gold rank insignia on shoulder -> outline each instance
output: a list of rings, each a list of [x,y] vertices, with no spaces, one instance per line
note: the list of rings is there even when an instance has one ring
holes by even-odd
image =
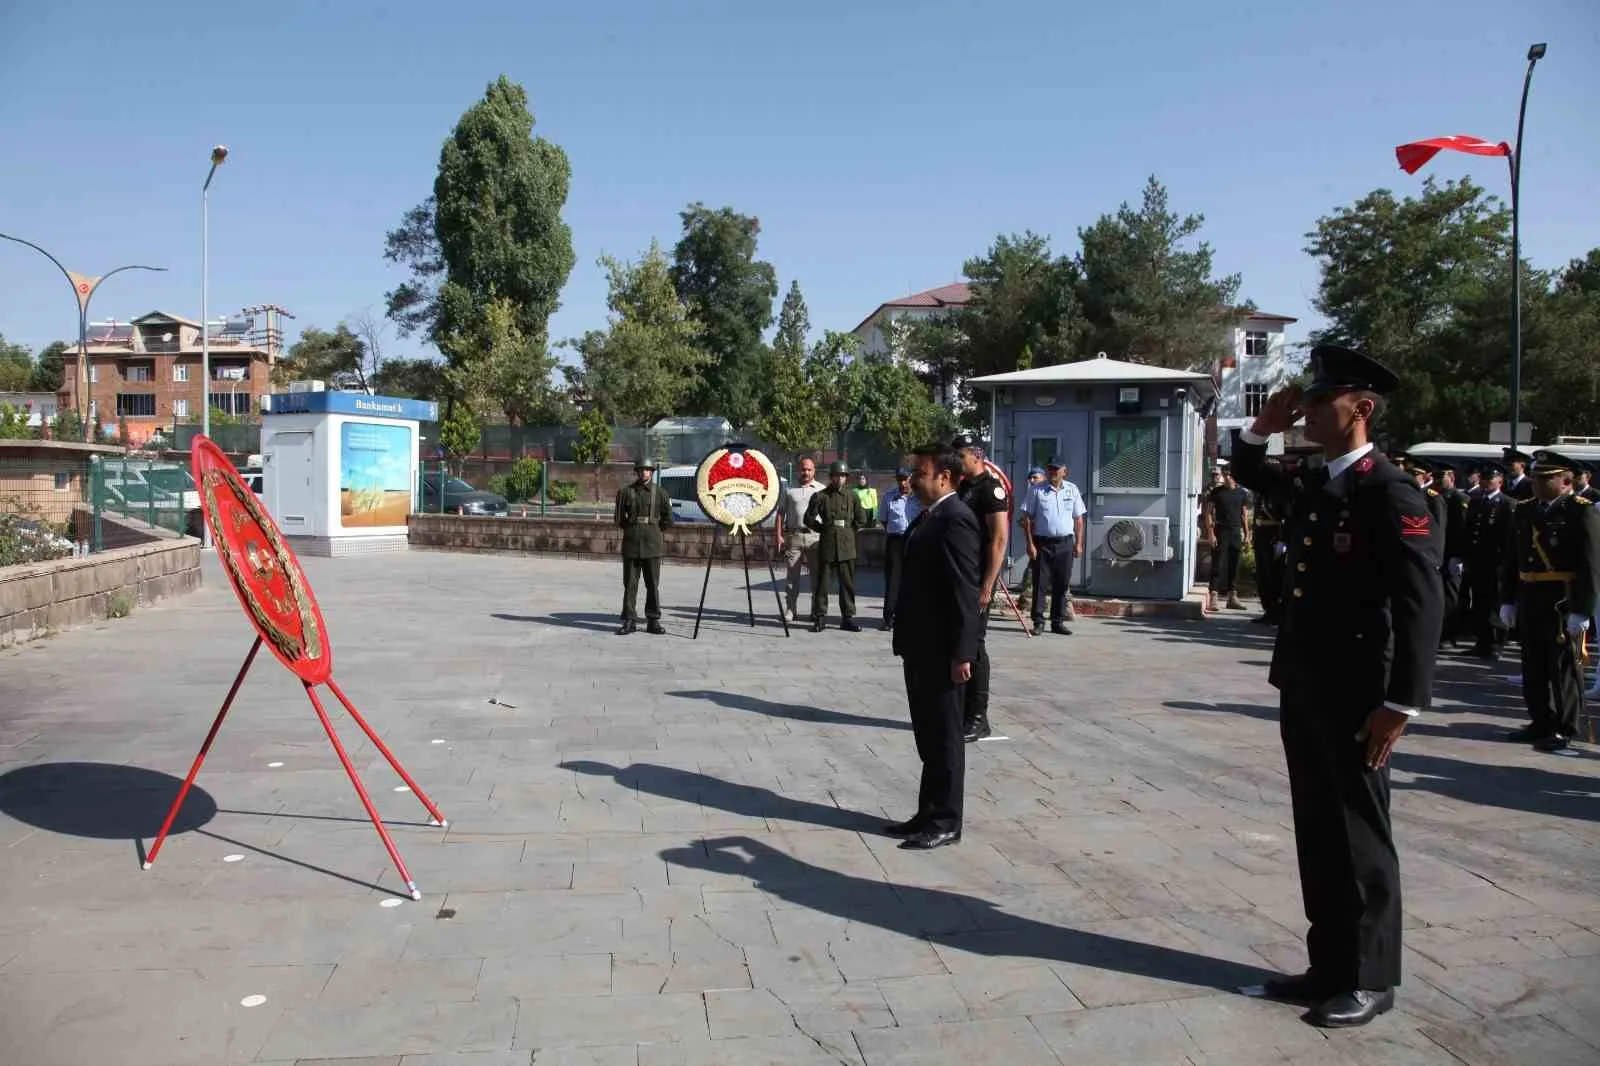
[[[1588,506],[1593,506],[1594,501],[1582,496],[1574,495],[1573,498],[1578,504]]]

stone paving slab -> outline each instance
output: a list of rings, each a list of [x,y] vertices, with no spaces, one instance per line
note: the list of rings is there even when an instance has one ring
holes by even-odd
[[[340,683],[451,821],[435,828],[374,746],[336,709],[334,720],[425,897],[411,902],[293,677],[266,658],[247,681],[167,846],[150,872],[139,865],[251,636],[212,559],[203,589],[184,599],[0,654],[0,1060],[34,1064],[341,1063],[347,1066],[710,1066],[921,1063],[1436,1064],[1600,1062],[1600,759],[1588,749],[1551,757],[1495,739],[1521,718],[1510,667],[1447,657],[1437,709],[1414,724],[1394,761],[1396,826],[1406,880],[1406,978],[1397,1012],[1362,1030],[1330,1034],[1304,1025],[1295,1008],[1240,998],[1235,986],[1305,965],[1294,844],[1273,693],[1264,681],[1271,634],[1230,613],[1201,623],[1082,619],[1072,637],[1028,638],[1003,618],[993,624],[995,740],[969,749],[966,837],[959,847],[912,855],[877,830],[910,811],[918,769],[887,634],[784,633],[770,613],[749,626],[739,572],[714,570],[700,639],[689,640],[704,570],[665,567],[668,637],[612,637],[619,574],[615,563],[421,553],[304,561],[327,615]],[[875,615],[874,575],[864,575],[863,614]]]

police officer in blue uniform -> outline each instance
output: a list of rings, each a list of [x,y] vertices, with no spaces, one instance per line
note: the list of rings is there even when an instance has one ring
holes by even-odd
[[[1402,915],[1398,860],[1390,820],[1388,758],[1410,718],[1429,705],[1443,610],[1438,551],[1426,498],[1414,480],[1373,449],[1369,433],[1386,395],[1399,385],[1394,373],[1361,351],[1320,344],[1310,352],[1311,385],[1283,390],[1269,397],[1252,427],[1241,434],[1231,463],[1238,481],[1258,494],[1290,493],[1285,606],[1272,658],[1270,681],[1280,691],[1280,728],[1289,773],[1300,878],[1309,928],[1307,973],[1271,980],[1247,993],[1311,1005],[1306,1020],[1322,1027],[1362,1026],[1392,1008],[1400,979]],[[1288,430],[1303,413],[1305,438],[1322,447],[1325,466],[1293,477],[1265,463],[1267,437]]]
[[[882,495],[879,506],[879,520],[885,531],[885,594],[881,630],[892,630],[904,567],[904,556],[906,536],[910,525],[921,511],[920,502],[911,488],[909,469],[902,467],[896,470],[896,487]]]

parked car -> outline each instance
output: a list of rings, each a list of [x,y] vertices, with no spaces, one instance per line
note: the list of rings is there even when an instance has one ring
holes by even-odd
[[[264,471],[259,468],[246,467],[239,470],[240,477],[253,493],[260,497],[263,490]]]
[[[443,479],[441,507],[441,478],[437,472],[423,474],[420,510],[425,513],[446,513],[507,517],[509,501],[501,495],[477,489],[461,478],[447,477]]]
[[[697,493],[697,466],[682,465],[663,468],[658,474],[659,483],[666,491],[671,502],[674,522],[687,523],[708,523],[712,521],[700,506]],[[776,509],[757,526],[769,526],[774,524]],[[788,486],[787,480],[779,477],[780,502],[784,491]]]

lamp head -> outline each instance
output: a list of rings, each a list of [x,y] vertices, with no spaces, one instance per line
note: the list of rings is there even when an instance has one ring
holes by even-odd
[[[1545,57],[1547,47],[1546,43],[1538,43],[1530,46],[1527,56],[1528,62],[1534,62]]]
[[[229,150],[225,145],[217,145],[212,149],[211,156],[211,163],[213,167],[220,166],[227,158]]]

